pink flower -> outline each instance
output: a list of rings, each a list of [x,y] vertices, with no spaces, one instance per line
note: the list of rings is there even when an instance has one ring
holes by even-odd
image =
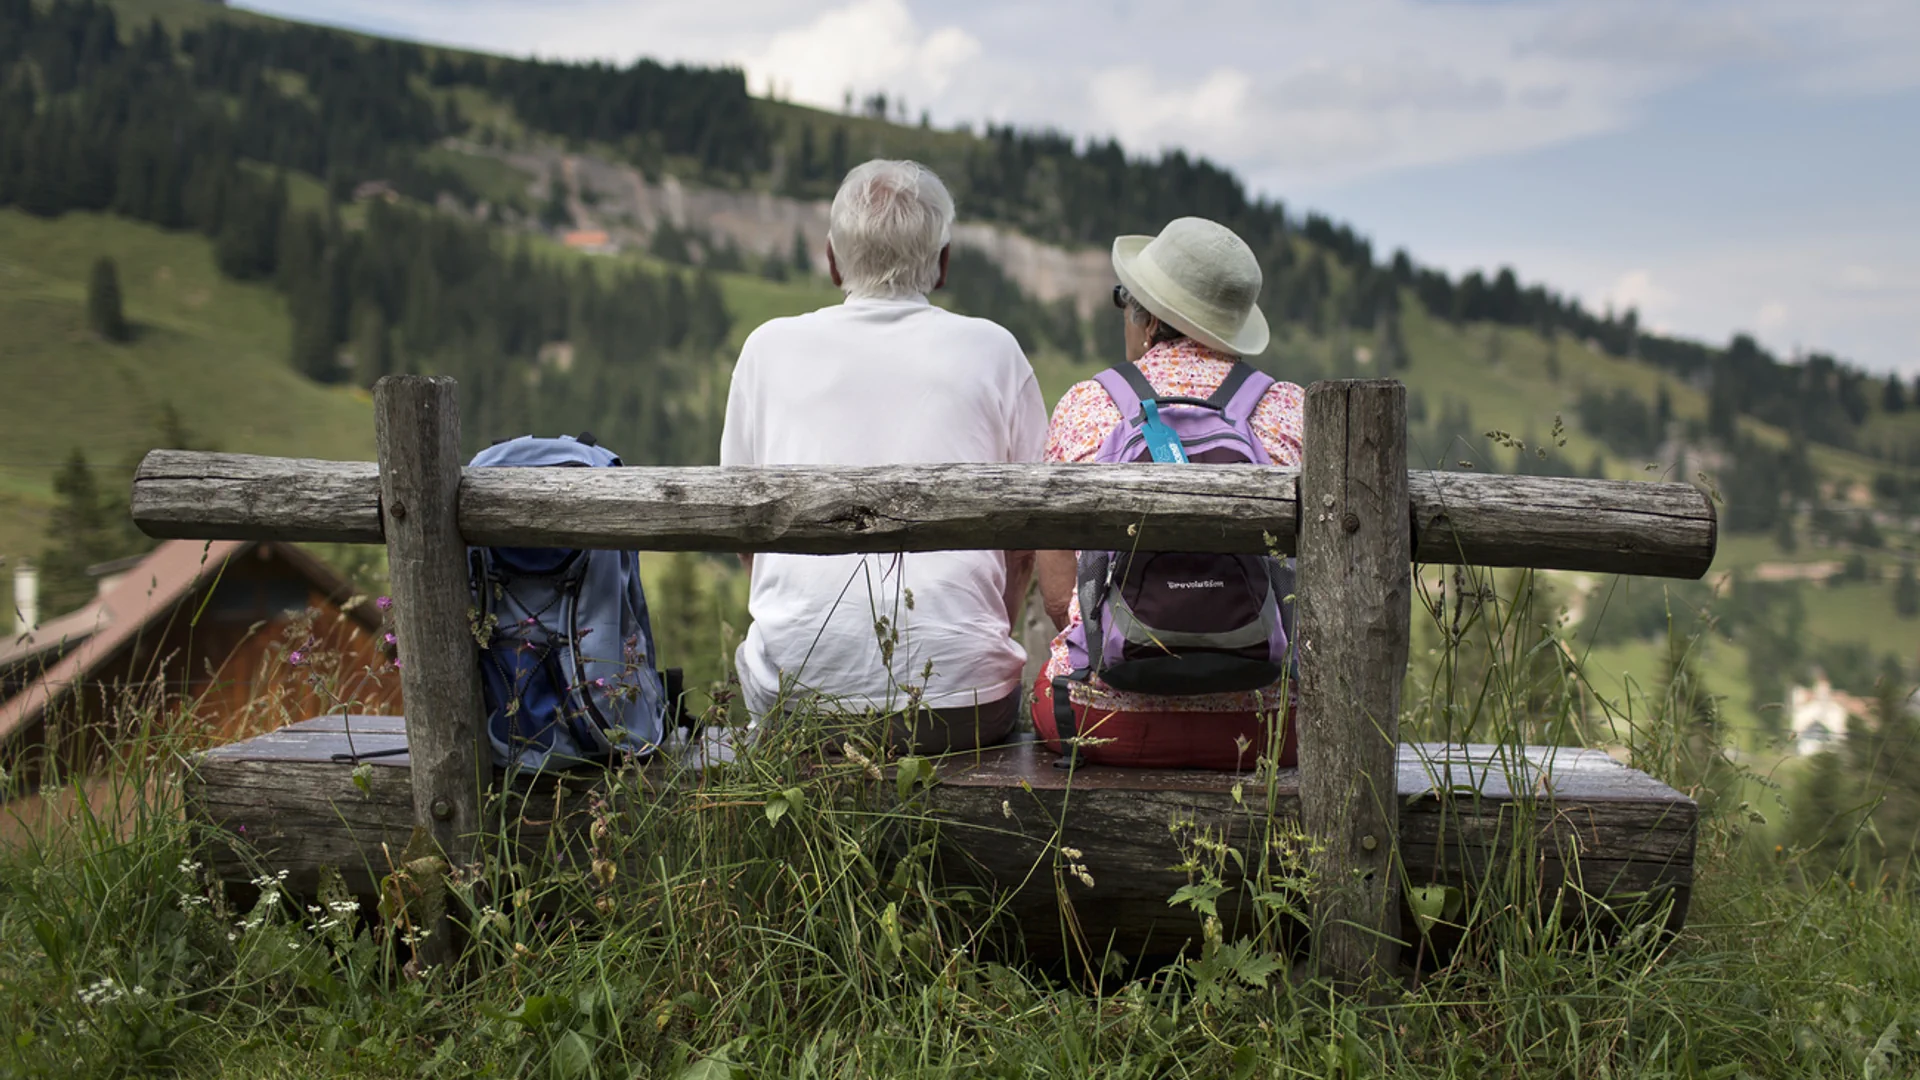
[[[288,663],[291,665],[297,666],[305,663],[307,657],[305,653],[297,649],[290,652],[287,657]]]
[[[383,595],[377,598],[376,603],[376,607],[381,611],[387,611],[391,609],[393,602],[391,597]]]
[[[384,636],[385,644],[392,645],[396,644],[396,635],[392,632],[387,632]]]

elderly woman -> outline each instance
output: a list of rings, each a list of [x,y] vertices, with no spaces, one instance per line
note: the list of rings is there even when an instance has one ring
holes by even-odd
[[[1040,552],[1038,577],[1047,612],[1059,631],[1035,690],[1033,718],[1037,732],[1058,750],[1071,738],[1087,762],[1143,767],[1244,768],[1271,748],[1272,722],[1288,712],[1286,614],[1292,575],[1282,562],[1268,557],[1170,554],[1144,550],[1107,553]],[[1300,461],[1303,391],[1296,385],[1274,382],[1239,359],[1265,350],[1270,332],[1257,303],[1263,277],[1255,255],[1233,231],[1209,220],[1182,217],[1154,237],[1122,236],[1113,243],[1114,301],[1125,321],[1126,363],[1072,387],[1054,409],[1045,456],[1051,462],[1185,461],[1296,464]],[[1277,755],[1284,765],[1295,759],[1291,723],[1286,724]],[[1141,543],[1152,546],[1152,521],[1143,522]]]
[[[953,314],[929,303],[926,294],[945,284],[954,203],[937,175],[914,162],[876,160],[850,171],[830,207],[827,253],[832,280],[846,293],[844,303],[757,327],[742,347],[730,388],[720,456],[722,465],[872,465],[914,463],[1037,461],[1046,438],[1046,411],[1034,373],[1011,333],[990,321]],[[964,551],[832,556],[762,554],[749,561],[751,629],[735,655],[745,703],[755,719],[804,711],[866,726],[898,747],[936,753],[993,743],[1009,735],[1018,718],[1025,653],[1010,632],[1032,574],[1032,552]]]

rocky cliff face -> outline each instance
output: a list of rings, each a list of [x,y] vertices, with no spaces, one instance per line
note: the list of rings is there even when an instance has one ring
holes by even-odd
[[[634,167],[586,154],[564,154],[547,148],[504,151],[456,141],[450,148],[503,160],[530,175],[529,193],[542,202],[548,198],[548,184],[557,176],[567,187],[567,199],[577,228],[605,230],[616,246],[645,246],[662,221],[691,233],[697,242],[730,242],[746,254],[785,257],[792,253],[796,232],[804,237],[818,272],[824,273],[828,206],[825,200],[801,200],[765,192],[726,191],[685,183],[671,175],[652,182]],[[1084,318],[1105,302],[1114,282],[1107,252],[1093,249],[1069,249],[1037,241],[1001,226],[962,220],[954,227],[954,243],[984,252],[1030,295],[1044,302],[1070,296]]]

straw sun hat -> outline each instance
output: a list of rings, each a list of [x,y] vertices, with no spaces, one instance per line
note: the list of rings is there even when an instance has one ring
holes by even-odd
[[[1112,266],[1123,286],[1150,313],[1210,348],[1242,357],[1262,353],[1269,341],[1269,326],[1257,303],[1262,284],[1261,268],[1251,249],[1231,230],[1213,221],[1185,216],[1169,223],[1158,236],[1120,236],[1113,242]]]

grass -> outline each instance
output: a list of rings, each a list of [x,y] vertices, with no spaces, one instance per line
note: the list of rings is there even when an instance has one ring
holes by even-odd
[[[1698,702],[1661,691],[1603,708],[1625,754],[1706,800],[1692,915],[1676,939],[1635,932],[1611,942],[1573,934],[1549,911],[1493,886],[1464,916],[1472,944],[1374,999],[1343,997],[1292,959],[1272,924],[1237,942],[1207,934],[1205,913],[1170,904],[1168,918],[1190,918],[1201,947],[1174,965],[1089,979],[980,949],[997,932],[990,909],[943,884],[913,849],[935,826],[913,806],[876,791],[859,760],[810,769],[795,752],[812,738],[805,721],[737,766],[675,781],[621,814],[598,810],[586,853],[442,882],[432,860],[410,864],[393,880],[440,894],[474,930],[463,980],[411,967],[399,944],[421,912],[361,905],[339,892],[289,897],[264,865],[254,888],[231,894],[209,879],[177,808],[174,746],[155,734],[126,744],[121,767],[60,791],[0,863],[0,1076],[479,1076],[715,1078],[916,1076],[1317,1077],[1888,1077],[1909,1075],[1920,1051],[1920,962],[1894,944],[1920,935],[1920,903],[1905,885],[1855,887],[1809,870],[1798,851],[1756,856],[1749,811],[1734,798],[1755,786],[1717,760],[1686,723]],[[1538,721],[1515,711],[1513,669],[1502,659],[1486,668],[1485,737],[1510,742]],[[1430,723],[1464,703],[1460,692],[1429,689],[1409,700],[1409,723]],[[1280,856],[1247,887],[1310,886],[1303,863]],[[1498,618],[1471,622],[1455,649],[1479,635],[1493,657],[1512,657]],[[151,706],[123,717],[159,729]],[[1251,828],[1285,828],[1250,810]]]
[[[0,556],[38,555],[53,473],[75,446],[84,449],[94,464],[119,468],[146,448],[159,407],[170,402],[191,431],[229,451],[366,460],[372,456],[371,407],[364,394],[320,387],[294,373],[285,362],[289,328],[282,299],[266,284],[239,284],[218,274],[206,239],[104,215],[72,214],[51,222],[0,209],[0,384],[0,496],[11,512],[0,513]],[[85,325],[86,282],[93,261],[104,254],[114,258],[135,338],[122,346],[91,336]]]
[[[237,284],[217,275],[206,240],[104,216],[72,215],[54,223],[0,210],[0,320],[9,330],[0,343],[0,374],[8,389],[0,431],[0,467],[5,493],[42,514],[49,499],[51,474],[72,447],[82,447],[96,464],[117,467],[145,448],[158,407],[171,401],[191,430],[229,449],[316,456],[365,457],[371,452],[370,407],[348,393],[318,388],[285,367],[286,320],[280,299],[268,287]],[[114,257],[136,339],[122,346],[102,342],[84,329],[85,280],[93,260],[103,253]],[[39,529],[11,516],[0,528],[0,554],[38,553]]]

